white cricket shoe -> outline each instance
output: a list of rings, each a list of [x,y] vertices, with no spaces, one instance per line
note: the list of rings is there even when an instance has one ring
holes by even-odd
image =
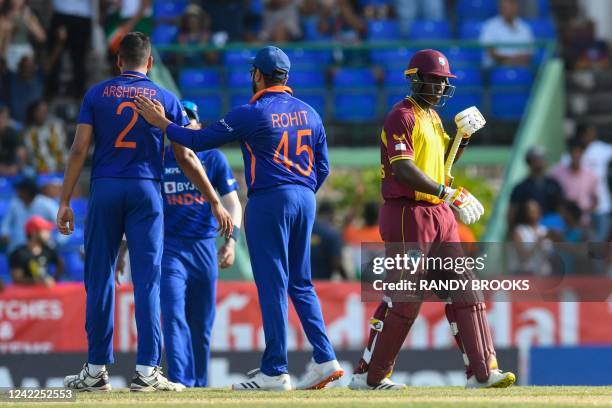
[[[261,390],[280,391],[287,391],[291,390],[291,382],[289,374],[283,374],[276,376],[268,376],[261,372],[259,368],[248,372],[249,379],[247,382],[237,383],[232,385],[232,390],[239,391],[257,391]]]
[[[514,373],[510,372],[503,372],[498,369],[492,369],[490,372],[489,378],[486,382],[482,383],[478,382],[475,375],[473,375],[468,379],[466,384],[466,388],[507,388],[513,385],[516,381],[516,377]]]
[[[296,389],[303,390],[312,390],[325,388],[327,384],[340,378],[344,375],[344,371],[340,366],[337,360],[332,360],[324,363],[318,364],[312,360],[308,364],[306,373],[297,386]]]
[[[367,382],[367,372],[365,373],[357,374],[353,374],[350,382],[347,388],[354,390],[399,390],[408,388],[406,384],[396,383],[392,381],[388,378],[384,378],[378,385],[374,386],[370,386]]]
[[[137,371],[132,379],[130,386],[130,391],[137,392],[173,391],[176,392],[182,392],[186,387],[182,384],[169,381],[163,374],[161,367],[155,367],[152,374],[148,376],[146,376]]]
[[[64,379],[64,387],[77,391],[87,391],[106,392],[112,390],[107,370],[105,369],[93,376],[89,371],[88,364],[86,363],[78,374],[66,376]]]

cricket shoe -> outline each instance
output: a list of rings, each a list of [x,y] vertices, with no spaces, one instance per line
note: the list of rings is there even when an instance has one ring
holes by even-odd
[[[344,373],[337,360],[333,360],[319,364],[311,360],[308,365],[306,373],[297,386],[296,389],[303,390],[312,390],[325,388],[327,384],[340,378],[344,375]]]
[[[276,376],[268,376],[261,372],[259,368],[248,372],[249,380],[245,382],[233,384],[232,386],[232,390],[239,391],[257,391],[261,390],[280,391],[287,391],[291,390],[291,382],[289,374],[283,374]]]
[[[477,380],[475,375],[471,376],[467,381],[466,388],[507,388],[513,385],[516,381],[516,377],[514,373],[510,372],[503,372],[498,369],[494,369],[490,371],[489,379],[485,382],[482,383]]]
[[[147,376],[137,371],[132,379],[130,386],[130,391],[137,392],[173,391],[176,392],[182,392],[186,387],[182,384],[169,381],[163,374],[161,367],[155,367],[151,375]]]
[[[77,391],[104,392],[111,391],[112,389],[107,370],[105,369],[93,376],[89,371],[88,363],[86,363],[78,374],[66,376],[64,379],[64,387]]]
[[[370,386],[367,382],[367,372],[358,374],[354,373],[348,386],[349,389],[354,390],[398,390],[405,389],[408,387],[404,384],[392,382],[389,378],[385,378],[378,384],[374,386]]]

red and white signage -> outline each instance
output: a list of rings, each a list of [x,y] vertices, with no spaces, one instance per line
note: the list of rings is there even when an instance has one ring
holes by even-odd
[[[0,354],[11,353],[79,352],[87,349],[85,330],[85,292],[82,284],[68,283],[51,288],[11,286],[0,294]],[[500,347],[540,345],[612,344],[612,302],[532,302],[505,302],[488,303],[488,314],[496,345]],[[248,351],[263,349],[264,340],[255,284],[248,282],[219,282],[216,321],[212,338],[212,350],[221,351],[237,350]],[[316,287],[322,306],[330,339],[338,350],[361,349],[367,340],[369,319],[377,304],[361,302],[359,283],[317,282]],[[404,347],[415,349],[445,348],[453,344],[442,303],[424,303]],[[118,288],[116,295],[114,344],[116,351],[134,351],[136,344],[136,329],[134,319],[134,299],[130,286]],[[309,346],[295,312],[291,306],[289,317],[289,350],[307,350]]]

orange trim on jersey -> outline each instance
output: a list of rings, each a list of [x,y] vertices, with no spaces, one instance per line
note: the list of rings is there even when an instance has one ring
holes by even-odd
[[[249,102],[250,104],[254,103],[265,94],[273,92],[277,93],[282,92],[286,92],[292,95],[293,95],[293,91],[290,87],[286,86],[278,85],[280,86],[274,86],[261,90],[254,94],[250,101]]]
[[[413,160],[414,158],[414,156],[410,155],[397,155],[399,156],[394,156],[394,157],[389,159],[389,162],[392,163],[399,160]]]
[[[252,187],[255,181],[255,170],[256,158],[251,147],[250,146],[247,142],[244,142],[246,147],[249,152],[251,159],[251,166],[250,170],[251,176],[251,182],[250,184]]]

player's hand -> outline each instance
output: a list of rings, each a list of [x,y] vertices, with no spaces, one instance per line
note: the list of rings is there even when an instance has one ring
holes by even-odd
[[[220,201],[215,203],[211,203],[211,210],[213,214],[219,225],[217,231],[228,240],[231,235],[233,230],[233,222],[232,218],[230,214],[223,206]]]
[[[450,187],[445,187],[445,191],[442,199],[458,212],[460,220],[467,225],[477,222],[484,213],[484,208],[480,202],[470,193],[465,188],[461,187],[454,189]]]
[[[148,123],[165,131],[166,127],[171,123],[165,116],[165,111],[163,105],[159,101],[150,99],[140,95],[135,98],[136,112],[145,119]]]
[[[223,269],[227,268],[233,265],[235,258],[235,241],[232,239],[228,239],[226,243],[219,248],[218,255],[218,259],[219,267]]]
[[[59,209],[57,215],[56,222],[59,232],[64,235],[71,235],[74,231],[74,214],[72,209],[68,205],[62,204]]]
[[[487,123],[483,116],[480,112],[476,107],[472,106],[456,115],[455,122],[457,127],[457,131],[461,134],[463,138],[469,138],[474,133],[482,128]]]

